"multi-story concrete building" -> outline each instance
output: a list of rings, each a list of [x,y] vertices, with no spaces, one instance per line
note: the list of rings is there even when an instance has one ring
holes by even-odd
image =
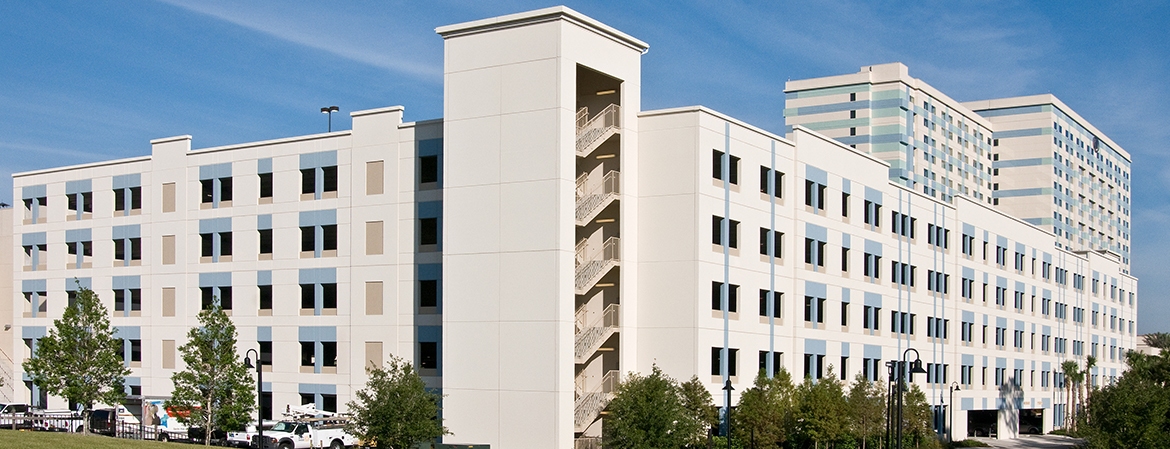
[[[1049,227],[1038,227],[988,204],[989,122],[975,114],[953,122],[978,159],[968,157],[966,196],[932,183],[933,193],[892,174],[916,172],[918,162],[826,136],[799,125],[785,138],[702,107],[640,111],[640,57],[647,44],[570,9],[559,7],[438,28],[445,42],[445,118],[404,124],[401,107],[355,112],[353,130],[196,150],[189,136],[154,140],[150,156],[16,174],[13,182],[23,205],[12,221],[22,248],[14,257],[15,356],[27,359],[79,284],[101,294],[124,343],[131,395],[168,396],[172,372],[183,367],[175,354],[199,310],[219,300],[240,329],[242,348],[258,346],[266,366],[262,414],[299,400],[339,411],[366,379],[362,368],[391,354],[414,361],[430,387],[441,390],[447,443],[484,443],[503,448],[568,448],[601,435],[603,411],[622,373],[660,368],[677,379],[699,376],[722,406],[724,382],[733,383],[732,405],[758,374],[786,369],[798,376],[886,379],[885,363],[915,348],[929,374],[916,380],[938,412],[940,430],[953,418],[956,435],[995,428],[1006,437],[1033,423],[1048,430],[1064,416],[1059,370],[1061,361],[1098,355],[1094,383],[1120,375],[1122,351],[1135,347],[1136,284],[1115,252],[1065,250]],[[18,397],[58,404],[27,382]],[[949,385],[961,386],[951,406]]]
[[[1131,166],[1130,154],[1054,96],[1046,94],[1033,96],[971,102],[966,105],[991,122],[995,130],[994,137],[998,144],[994,166],[996,187],[995,200],[999,208],[1032,224],[1051,229],[1065,248],[1076,250],[1106,249],[1119,254],[1126,273],[1130,266]]]
[[[803,125],[891,163],[890,180],[947,201],[958,194],[991,204],[1032,224],[1052,230],[1063,248],[1079,251],[1105,249],[1119,254],[1128,274],[1130,259],[1130,155],[1052,94],[959,103],[921,80],[910,77],[906,66],[896,63],[863,67],[858,73],[788,82],[785,114],[788,126]]]

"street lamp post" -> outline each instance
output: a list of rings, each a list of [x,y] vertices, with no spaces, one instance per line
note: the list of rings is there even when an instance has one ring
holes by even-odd
[[[903,428],[903,392],[906,374],[907,358],[909,352],[913,351],[915,355],[915,359],[910,365],[910,381],[913,381],[912,375],[918,373],[927,373],[922,367],[919,352],[912,348],[907,348],[903,353],[899,365],[897,374],[898,380],[896,388],[897,392],[897,449],[903,449],[903,442],[902,438]]]
[[[732,432],[731,409],[729,405],[726,410],[727,434],[726,432],[727,441],[727,445],[728,449],[731,449],[732,439],[731,430]],[[730,403],[730,397],[731,393],[734,389],[732,385],[730,380],[726,380],[723,389],[726,393],[728,399],[728,403]]]
[[[340,111],[338,106],[329,106],[327,107],[323,107],[320,109],[321,113],[328,115],[328,132],[331,132],[331,117],[332,113]]]
[[[893,385],[895,381],[895,375],[897,367],[900,364],[896,361],[891,360],[884,363],[888,369],[887,386],[886,422],[885,443],[885,447],[888,449],[892,446],[891,434],[893,419],[892,413],[893,397]]]
[[[958,382],[952,382],[949,388],[950,398],[950,403],[952,408],[956,407],[955,406],[954,397],[954,391],[961,391]],[[953,424],[954,418],[953,413],[956,411],[951,410],[949,414],[949,424],[947,432],[948,437],[948,441],[953,441]]]
[[[257,425],[257,448],[264,449],[265,443],[263,436],[263,427],[262,404],[261,398],[262,392],[262,362],[259,354],[256,349],[249,349],[246,351],[245,364],[246,368],[253,368],[251,361],[247,354],[255,354],[256,362],[255,368],[257,375],[257,414],[258,418]]]

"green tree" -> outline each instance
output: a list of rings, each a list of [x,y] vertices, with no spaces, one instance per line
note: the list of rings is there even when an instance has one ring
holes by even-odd
[[[733,439],[743,442],[756,441],[756,447],[771,448],[781,447],[789,442],[793,427],[794,406],[796,399],[796,390],[789,373],[782,368],[771,380],[762,373],[756,378],[754,386],[742,393],[734,414]]]
[[[710,393],[696,375],[681,385],[681,398],[683,407],[686,412],[689,422],[688,426],[694,430],[687,444],[688,448],[705,448],[708,429],[718,424],[718,412],[713,403],[713,399]]]
[[[1160,355],[1151,356],[1130,350],[1126,357],[1129,368],[1117,382],[1098,391],[1088,406],[1088,415],[1092,417],[1085,422],[1081,433],[1086,437],[1090,447],[1097,448],[1136,447],[1158,449],[1170,448],[1170,397],[1170,352],[1164,350]]]
[[[346,423],[346,430],[366,443],[381,448],[406,449],[420,443],[433,440],[449,433],[443,425],[439,414],[441,396],[427,390],[421,377],[409,362],[392,355],[384,367],[366,367],[368,379],[364,388],[355,393],[355,399],[347,403],[352,418]]]
[[[96,294],[90,289],[82,287],[78,289],[75,304],[67,306],[61,318],[54,321],[54,325],[47,336],[39,340],[34,354],[24,365],[24,369],[34,383],[48,393],[64,397],[73,402],[85,405],[84,431],[88,434],[88,413],[95,403],[118,404],[125,398],[124,377],[131,373],[123,359],[123,341],[115,337],[109,323],[107,311]]]
[[[1061,370],[1064,376],[1064,385],[1066,393],[1066,409],[1064,415],[1064,427],[1070,430],[1075,430],[1073,417],[1076,410],[1076,404],[1073,392],[1079,382],[1078,378],[1080,373],[1079,368],[1076,362],[1072,360],[1067,360],[1061,363]]]
[[[1165,350],[1166,349],[1170,349],[1170,333],[1162,332],[1147,334],[1142,337],[1145,343],[1149,346]]]
[[[855,379],[849,391],[847,402],[849,413],[849,431],[861,441],[861,448],[865,449],[870,440],[879,439],[884,435],[885,425],[886,389],[878,383],[869,381],[863,374],[859,373]]]
[[[918,448],[938,448],[940,444],[932,425],[933,413],[924,393],[916,384],[911,384],[903,399],[903,435],[906,446],[912,446]]]
[[[694,422],[688,419],[682,398],[682,390],[675,380],[666,375],[655,364],[650,375],[646,376],[630,373],[619,385],[615,396],[608,406],[609,413],[606,417],[603,429],[603,444],[606,449],[646,449],[679,448],[691,441],[691,437],[700,430],[694,427]]]
[[[1094,387],[1092,384],[1092,369],[1096,367],[1097,361],[1096,356],[1090,355],[1086,358],[1086,363],[1084,368],[1081,372],[1082,386],[1084,387],[1078,390],[1083,392],[1080,399],[1081,407],[1081,412],[1080,417],[1082,421],[1088,420],[1087,409],[1090,402]]]
[[[808,376],[797,389],[798,403],[796,410],[796,438],[819,448],[820,443],[834,443],[843,436],[846,422],[847,407],[841,382],[836,377],[831,366],[823,378],[815,381]]]
[[[189,412],[186,416],[180,415],[180,420],[188,424],[196,424],[205,431],[204,445],[209,445],[212,434],[216,429],[231,430],[242,428],[250,419],[250,414],[255,404],[255,384],[249,371],[241,360],[237,352],[237,335],[235,326],[216,301],[212,308],[201,311],[198,316],[199,326],[190,329],[187,335],[188,340],[180,349],[185,368],[171,375],[174,386],[171,399],[165,402],[166,407]]]

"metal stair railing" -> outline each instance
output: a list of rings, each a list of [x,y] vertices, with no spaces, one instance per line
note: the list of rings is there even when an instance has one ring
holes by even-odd
[[[612,304],[605,309],[600,317],[577,334],[575,341],[575,358],[577,363],[584,363],[613,333],[618,331],[620,319],[620,304]]]
[[[588,123],[588,107],[582,107],[578,109],[575,115],[575,129],[579,130],[583,127]]]
[[[616,370],[611,370],[604,375],[600,384],[593,390],[580,396],[575,403],[575,414],[574,418],[576,431],[582,432],[592,424],[612,399],[620,382],[620,372]]]
[[[577,247],[577,265],[575,269],[575,286],[577,294],[584,294],[611,268],[618,265],[620,261],[620,237],[611,237],[604,242],[600,251],[586,257],[582,257],[583,249],[580,243]]]
[[[14,372],[15,368],[13,359],[7,353],[4,349],[0,348],[0,353],[3,357],[3,361],[0,361],[0,380],[2,380],[4,386],[0,388],[0,397],[6,402],[12,402],[14,394],[8,393],[15,390],[15,385]]]
[[[587,192],[583,192],[584,188],[579,177],[577,192],[575,216],[578,226],[583,226],[613,200],[618,198],[620,191],[620,173],[616,170],[611,170],[604,175],[601,182]]]
[[[610,136],[620,131],[620,105],[610,104],[595,116],[587,121],[584,125],[580,125],[580,116],[584,108],[578,111],[578,125],[576,133],[576,154],[581,157],[587,156]]]

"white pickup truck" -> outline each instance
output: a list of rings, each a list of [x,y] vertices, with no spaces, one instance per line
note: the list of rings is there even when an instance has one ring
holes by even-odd
[[[279,422],[274,426],[264,432],[264,439],[268,442],[268,446],[280,449],[298,449],[321,448],[340,449],[350,447],[357,443],[357,438],[344,431],[344,424],[346,419],[331,412],[317,410],[311,403],[297,407],[289,407],[285,414],[288,419]]]

